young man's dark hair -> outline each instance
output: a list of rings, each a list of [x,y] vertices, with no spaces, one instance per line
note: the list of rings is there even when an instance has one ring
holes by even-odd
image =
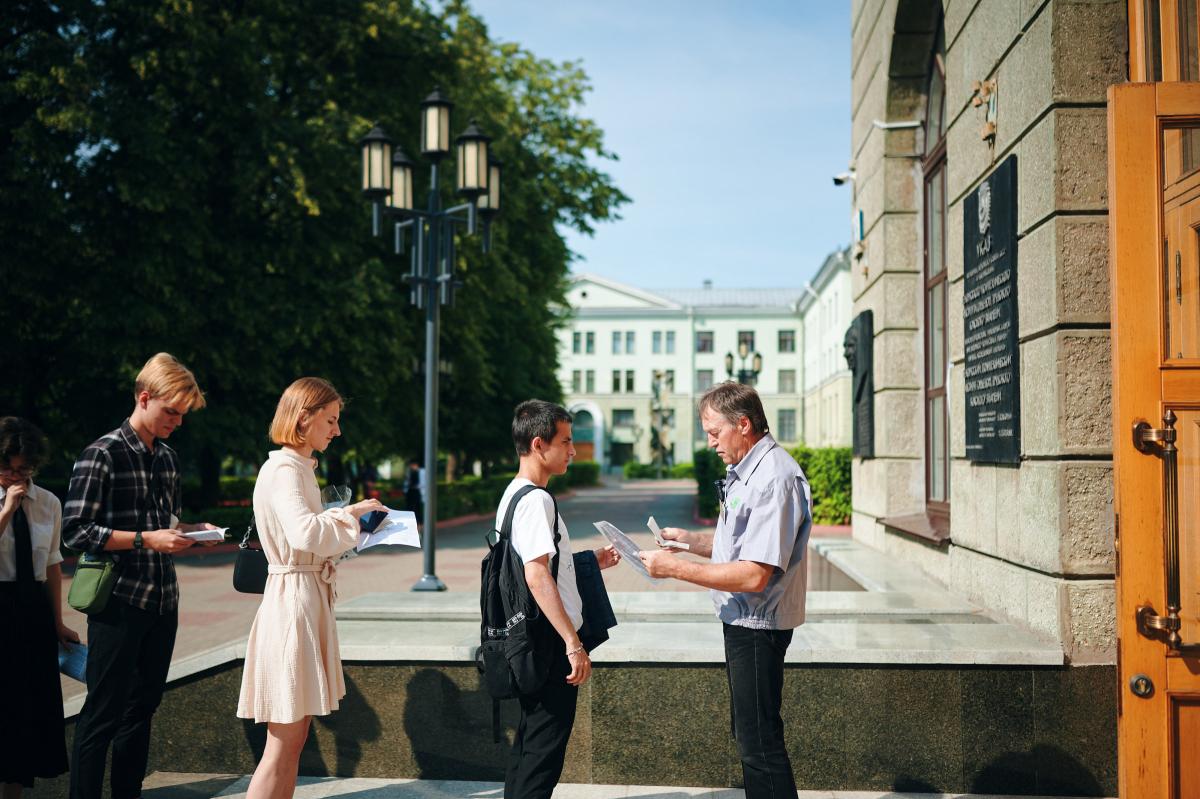
[[[725,418],[732,424],[736,424],[742,416],[749,419],[755,433],[761,435],[769,432],[768,422],[760,397],[753,387],[736,382],[728,381],[712,386],[702,395],[698,404],[698,411],[702,413],[708,407]]]
[[[558,422],[563,421],[570,423],[573,421],[570,413],[560,405],[541,400],[534,399],[522,402],[515,408],[512,426],[512,436],[518,457],[531,453],[532,443],[536,437],[548,442],[555,436]]]

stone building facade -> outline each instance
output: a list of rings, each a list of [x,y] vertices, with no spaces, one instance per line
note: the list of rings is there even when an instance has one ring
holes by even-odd
[[[996,613],[1062,643],[1070,663],[1115,662],[1106,136],[1106,87],[1127,79],[1126,0],[854,0],[852,7],[852,160],[855,215],[861,214],[862,239],[852,248],[851,281],[855,313],[874,312],[875,457],[854,459],[854,537],[894,556],[916,562],[933,577]],[[1012,155],[1016,165],[1015,264],[1016,360],[1019,365],[1019,459],[1014,463],[989,463],[967,458],[964,365],[964,237],[977,220],[965,218],[966,200]]]
[[[802,441],[808,447],[849,447],[851,443],[851,386],[850,373],[843,355],[843,336],[851,318],[849,250],[838,250],[827,256],[818,272],[807,285],[796,307],[802,323],[804,361],[803,378],[804,407]]]

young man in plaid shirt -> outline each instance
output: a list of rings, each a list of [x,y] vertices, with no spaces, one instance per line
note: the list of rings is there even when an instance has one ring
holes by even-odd
[[[135,380],[133,413],[121,426],[88,446],[75,463],[63,515],[63,541],[72,548],[92,553],[113,552],[119,575],[105,610],[88,617],[87,698],[76,723],[69,795],[74,799],[99,799],[110,745],[113,749],[111,785],[113,799],[140,798],[147,763],[152,717],[162,697],[174,645],[178,620],[178,586],[171,555],[195,543],[183,533],[213,528],[208,524],[180,524],[181,480],[177,454],[163,442],[180,424],[187,411],[204,407],[205,401],[192,373],[169,354],[159,353],[147,362]]]

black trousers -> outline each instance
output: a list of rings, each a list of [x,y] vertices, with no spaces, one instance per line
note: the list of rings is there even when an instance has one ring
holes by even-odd
[[[731,696],[732,728],[742,764],[744,786],[747,799],[795,799],[797,792],[794,777],[784,741],[783,721],[780,714],[782,698],[784,656],[793,636],[793,630],[770,630],[754,629],[724,624],[724,642]]]
[[[90,616],[88,621],[87,698],[76,723],[70,783],[70,799],[100,799],[110,744],[112,748],[111,799],[134,799],[140,796],[147,765],[152,717],[162,698],[174,646],[178,622],[178,612],[163,614],[134,607],[114,596],[104,611]]]
[[[550,799],[561,775],[566,750],[575,719],[578,687],[566,683],[565,679],[572,669],[562,647],[556,647],[557,653],[546,682],[537,693],[520,696],[521,716],[507,766],[504,799]]]

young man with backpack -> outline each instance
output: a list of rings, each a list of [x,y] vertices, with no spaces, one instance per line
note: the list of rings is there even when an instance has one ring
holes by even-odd
[[[512,424],[513,439],[520,461],[518,474],[507,488],[497,509],[496,530],[503,530],[507,516],[511,516],[511,547],[523,565],[524,582],[539,614],[533,624],[527,625],[536,662],[532,671],[547,676],[536,689],[522,676],[518,676],[521,716],[506,770],[505,799],[549,799],[560,777],[575,716],[578,689],[591,675],[591,661],[578,633],[583,624],[583,605],[578,588],[569,535],[551,494],[545,490],[551,476],[564,474],[575,453],[571,437],[571,416],[563,407],[540,400],[529,400],[516,407]],[[594,551],[600,570],[618,563],[619,555],[609,546]],[[517,506],[509,513],[515,497]]]

